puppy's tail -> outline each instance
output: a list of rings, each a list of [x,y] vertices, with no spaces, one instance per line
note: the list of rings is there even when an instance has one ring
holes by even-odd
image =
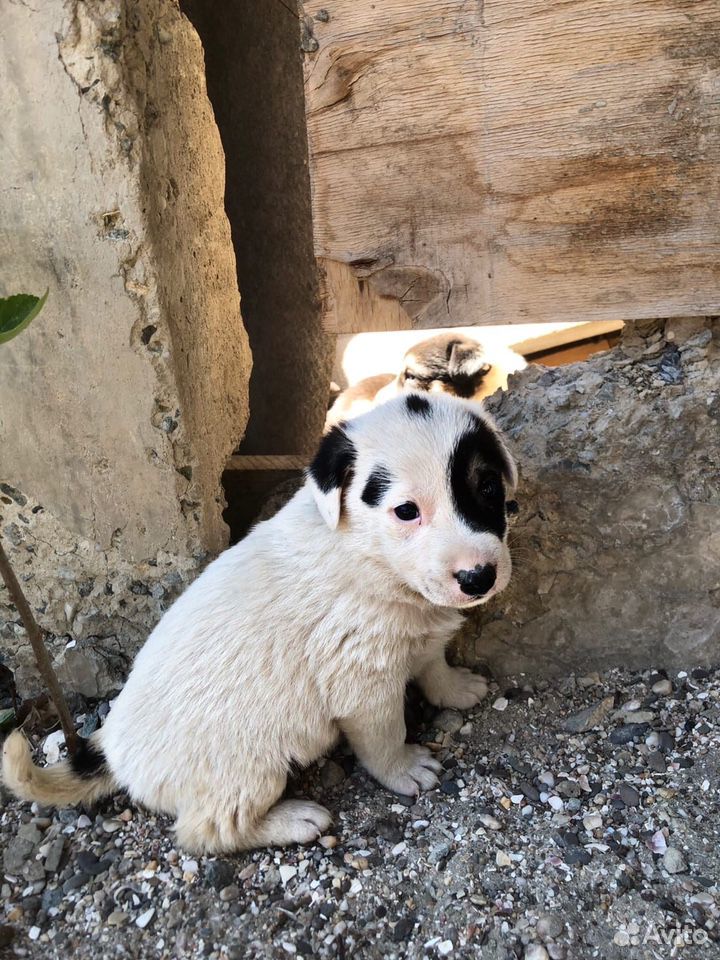
[[[90,803],[113,791],[116,785],[101,748],[95,742],[97,734],[88,741],[81,740],[74,756],[68,760],[64,760],[47,768],[38,767],[33,763],[28,742],[19,730],[15,730],[5,740],[2,759],[2,780],[7,789],[20,799],[53,806],[74,805],[83,802]]]

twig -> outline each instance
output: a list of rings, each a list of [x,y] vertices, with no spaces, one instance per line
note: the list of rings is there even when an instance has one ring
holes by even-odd
[[[22,620],[33,650],[38,668],[56,708],[65,737],[66,746],[71,756],[76,751],[78,739],[69,710],[45,646],[42,632],[33,614],[1,543],[0,544],[0,572],[7,588],[11,599],[18,611]]]

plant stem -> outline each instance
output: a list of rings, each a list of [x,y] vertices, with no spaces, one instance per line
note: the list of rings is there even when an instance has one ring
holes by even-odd
[[[11,566],[8,558],[0,541],[0,572],[10,595],[11,600],[19,612],[32,647],[38,668],[56,708],[65,737],[66,746],[71,756],[76,751],[78,739],[70,713],[45,645],[42,632],[34,617],[26,598]]]

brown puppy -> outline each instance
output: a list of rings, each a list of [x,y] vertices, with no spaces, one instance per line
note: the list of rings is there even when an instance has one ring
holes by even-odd
[[[495,382],[491,390],[483,390],[483,382],[493,366],[486,359],[484,345],[457,332],[437,335],[414,345],[405,353],[402,371],[397,375],[381,374],[366,378],[342,392],[331,407],[326,420],[326,430],[335,424],[355,417],[405,390],[415,391],[442,392],[464,398],[479,398],[493,392],[500,384]]]

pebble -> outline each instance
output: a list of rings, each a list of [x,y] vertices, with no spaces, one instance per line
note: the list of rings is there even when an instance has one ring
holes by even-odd
[[[507,867],[512,865],[512,860],[505,851],[498,851],[496,854],[496,864],[501,867]]]
[[[451,940],[441,941],[436,947],[437,953],[441,956],[447,956],[454,951],[454,946]]]
[[[491,815],[485,814],[480,814],[478,817],[479,822],[485,827],[493,831],[501,829],[501,822]]]
[[[107,924],[111,926],[121,926],[125,924],[129,918],[127,913],[121,910],[117,910],[110,913],[107,918]]]
[[[107,833],[114,833],[124,825],[121,821],[114,819],[103,820],[103,830]]]
[[[106,860],[100,860],[92,851],[86,850],[82,850],[77,853],[76,859],[77,865],[83,873],[92,876],[97,876],[107,871],[110,866],[110,861]]]
[[[673,874],[677,874],[686,872],[688,868],[687,863],[683,854],[680,850],[674,847],[668,847],[663,856],[663,866],[668,873]]]
[[[457,710],[447,709],[439,713],[433,722],[433,726],[438,729],[445,732],[452,733],[458,732],[462,728],[464,721],[462,716]]]
[[[135,921],[136,926],[141,929],[145,929],[152,920],[156,912],[154,907],[151,907],[139,915]]]
[[[54,873],[58,870],[64,850],[65,842],[64,838],[60,836],[50,843],[44,862],[44,869],[50,873]]]
[[[627,783],[622,783],[618,789],[618,793],[621,799],[626,806],[633,807],[637,806],[640,802],[640,796],[637,790]]]
[[[82,813],[77,819],[77,824],[78,829],[85,829],[92,826],[92,822],[88,816]]]
[[[543,945],[539,944],[530,944],[526,949],[524,954],[525,960],[549,960],[549,954]]]
[[[672,683],[669,679],[663,678],[654,683],[651,688],[653,693],[660,695],[670,695],[673,691]]]
[[[589,833],[595,830],[601,828],[603,823],[602,818],[599,814],[589,814],[583,817],[583,826]]]
[[[603,722],[613,708],[614,702],[614,697],[609,696],[590,706],[567,718],[562,725],[562,729],[567,732],[577,733],[586,732],[599,725]]]
[[[181,867],[183,874],[187,874],[192,875],[197,874],[199,868],[196,860],[189,859],[182,861]]]
[[[229,902],[238,899],[240,892],[239,887],[233,883],[221,889],[219,893],[220,900],[224,902]]]
[[[550,796],[548,799],[548,804],[554,811],[558,812],[564,810],[564,805],[563,801],[560,797],[554,796]]]
[[[647,760],[650,769],[658,773],[665,773],[667,769],[667,764],[663,755],[658,749],[649,754]]]
[[[280,865],[279,871],[281,880],[284,886],[292,879],[296,876],[298,872],[297,867],[286,864]]]
[[[331,849],[336,847],[338,840],[336,836],[331,835],[327,835],[319,838],[319,843],[323,848],[327,849]],[[241,875],[242,878],[242,872]]]
[[[544,939],[556,939],[563,933],[565,924],[561,917],[554,914],[546,914],[540,917],[537,926],[538,935]]]
[[[60,758],[61,747],[65,745],[65,737],[63,732],[60,730],[52,733],[47,737],[43,743],[43,751],[48,764],[52,764],[57,763]]]
[[[343,782],[347,778],[344,769],[338,764],[333,761],[326,761],[320,772],[320,778],[323,786],[328,788],[336,786]]]
[[[501,712],[505,711],[509,703],[508,699],[504,697],[498,697],[492,705],[493,709]]]
[[[28,932],[29,940],[35,941],[40,937],[41,931],[40,927],[36,926],[31,926]]]

